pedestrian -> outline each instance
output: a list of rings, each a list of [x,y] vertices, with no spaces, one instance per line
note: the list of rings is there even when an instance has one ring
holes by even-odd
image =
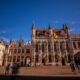
[[[76,72],[74,63],[73,60],[70,64],[70,65],[72,72],[76,73],[74,72]]]
[[[5,74],[9,74],[10,65],[9,63],[6,67],[5,72]]]
[[[80,64],[78,64],[78,71],[80,74]]]
[[[13,64],[12,69],[12,74],[16,74],[17,72],[17,65],[15,64]]]

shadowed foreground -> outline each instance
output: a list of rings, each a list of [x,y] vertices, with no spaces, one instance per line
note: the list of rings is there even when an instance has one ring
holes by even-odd
[[[34,76],[8,76],[0,75],[0,80],[80,80],[80,77],[55,77],[57,76],[53,77],[46,77]]]

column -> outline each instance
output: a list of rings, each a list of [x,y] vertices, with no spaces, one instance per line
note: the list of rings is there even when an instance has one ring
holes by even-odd
[[[6,57],[6,64],[5,67],[8,63],[8,55],[7,53],[5,59]]]
[[[49,61],[48,50],[48,42],[46,42],[46,65]]]
[[[11,62],[11,66],[13,63],[13,55],[11,55],[12,57]]]
[[[40,66],[42,63],[42,42],[40,42],[39,45],[39,56],[38,54],[39,59],[38,59]]]
[[[57,50],[58,60],[58,64],[61,65],[61,57],[60,46],[60,42],[58,40],[57,45]]]
[[[74,60],[73,53],[72,41],[70,39],[69,41],[69,53],[71,57],[71,60]]]
[[[35,64],[35,42],[30,43],[32,44],[31,47],[32,51],[31,52],[31,65],[34,66]]]
[[[52,39],[51,38],[50,48],[51,46],[50,50],[51,48],[50,52],[51,50],[50,54],[51,52],[51,56],[52,64],[56,61],[55,60],[54,49],[54,43]]]

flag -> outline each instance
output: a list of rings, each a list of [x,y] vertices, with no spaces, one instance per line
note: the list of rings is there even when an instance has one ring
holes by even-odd
[[[56,35],[55,38],[58,38],[58,35]]]
[[[52,30],[53,34],[55,33],[54,29],[53,32]]]
[[[54,34],[54,37],[57,38],[58,38],[58,36],[55,32]]]
[[[36,33],[39,33],[39,30],[37,28]]]
[[[59,32],[61,35],[62,31],[62,30],[60,30]]]

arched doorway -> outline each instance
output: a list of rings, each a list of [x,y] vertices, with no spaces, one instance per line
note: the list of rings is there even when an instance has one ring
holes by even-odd
[[[76,65],[79,64],[80,64],[80,52],[77,52],[74,56],[74,60]]]

